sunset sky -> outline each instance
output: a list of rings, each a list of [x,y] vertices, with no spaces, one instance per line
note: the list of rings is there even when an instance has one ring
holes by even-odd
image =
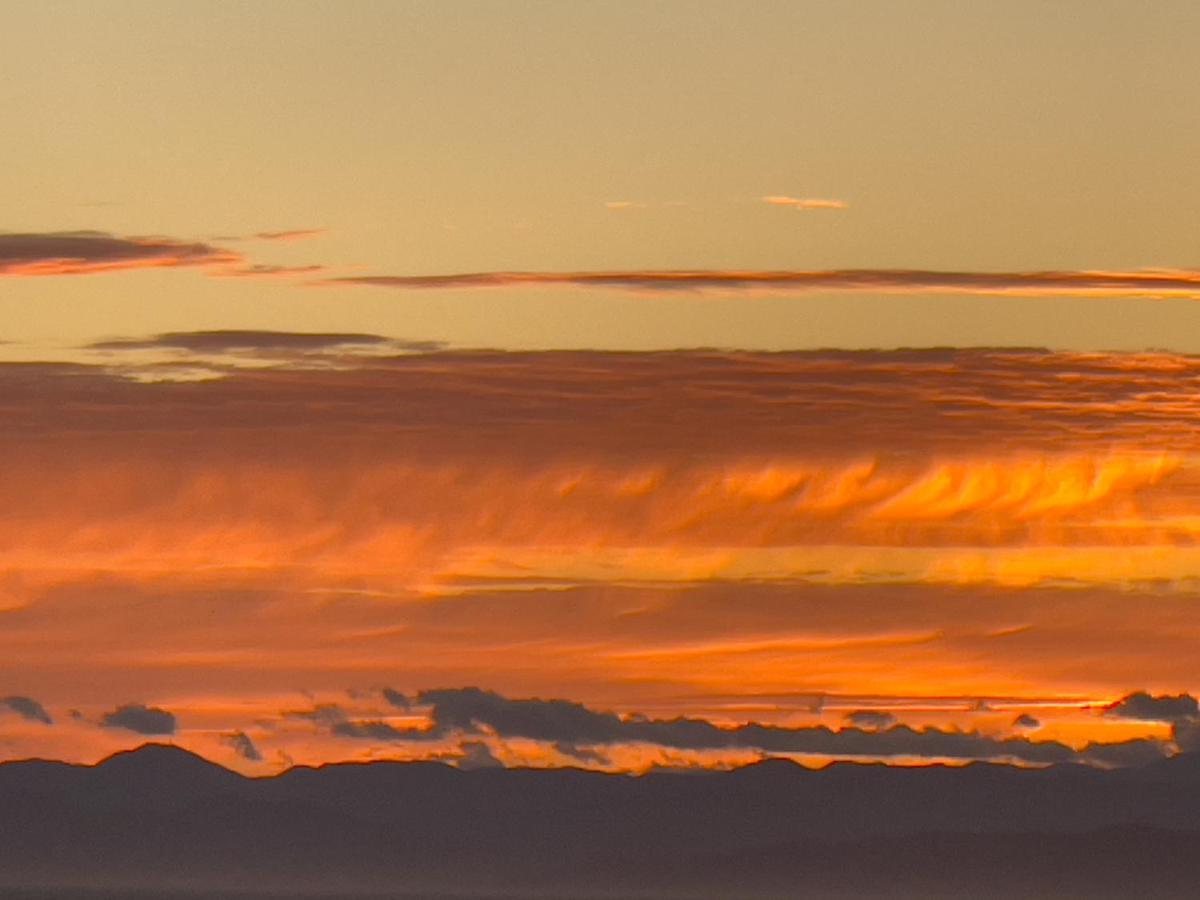
[[[0,45],[0,200],[0,760],[36,756],[85,762],[160,738],[252,775],[329,760],[390,758],[642,771],[653,765],[726,767],[780,754],[817,766],[831,759],[1130,765],[1200,746],[1200,154],[1200,6],[1190,0],[734,2],[74,2],[4,3]]]

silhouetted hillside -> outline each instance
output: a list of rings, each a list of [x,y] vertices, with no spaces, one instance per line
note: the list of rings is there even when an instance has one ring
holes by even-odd
[[[912,768],[840,764],[815,772],[778,759],[728,772],[685,777],[664,773],[630,777],[575,770],[459,770],[442,764],[379,762],[293,769],[273,778],[247,779],[175,747],[149,745],[88,767],[41,761],[0,763],[0,883],[7,886],[174,887],[208,892],[237,889],[424,895],[433,890],[470,896],[493,894],[573,896],[835,897],[908,896],[1037,897],[1192,897],[1200,880],[1200,755],[1184,755],[1139,769],[1104,771],[1074,765],[1032,770],[995,765]]]

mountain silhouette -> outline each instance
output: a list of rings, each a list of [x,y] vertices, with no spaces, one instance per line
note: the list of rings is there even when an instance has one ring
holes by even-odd
[[[369,762],[293,768],[273,777],[246,778],[174,746],[149,744],[86,766],[36,760],[0,763],[0,889],[194,890],[205,896],[233,890],[397,896],[714,897],[1193,897],[1200,888],[1200,754],[1184,754],[1144,767],[1108,771],[1076,765],[1031,769],[984,763],[906,768],[842,762],[814,771],[781,759],[687,778],[666,770],[635,777],[572,769],[459,769],[436,762]]]

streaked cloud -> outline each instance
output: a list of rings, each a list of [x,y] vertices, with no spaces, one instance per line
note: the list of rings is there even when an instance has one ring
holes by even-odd
[[[173,386],[136,384],[105,369],[11,366],[0,369],[8,406],[0,453],[10,477],[0,488],[7,507],[24,510],[25,525],[13,525],[0,557],[18,568],[41,558],[91,571],[133,550],[147,568],[197,565],[233,524],[218,498],[235,497],[241,540],[221,553],[232,564],[312,565],[331,572],[388,572],[386,589],[474,590],[473,584],[525,588],[546,579],[562,584],[608,581],[689,584],[703,579],[862,582],[1131,584],[1154,581],[1186,587],[1200,560],[1200,472],[1195,439],[1197,361],[1190,358],[953,351],[846,354],[556,354],[442,353],[375,358],[343,351],[391,352],[398,346],[355,335],[278,335],[262,332],[201,332],[105,343],[107,348],[182,348],[183,352],[240,353],[279,360],[329,352],[339,369],[221,370],[226,379]],[[50,461],[36,443],[81,441],[88,449]],[[285,430],[303,440],[276,450],[268,466],[256,450]],[[130,515],[121,528],[99,529],[124,510]],[[304,549],[323,546],[319,562]]]
[[[391,343],[391,339],[380,335],[359,333],[286,332],[281,331],[223,329],[206,331],[170,332],[143,338],[117,338],[88,344],[88,349],[117,351],[126,350],[164,349],[209,353],[276,351],[323,351],[344,346],[375,346]],[[432,349],[438,345],[421,342],[420,347]]]
[[[853,291],[898,294],[963,294],[1042,297],[1067,296],[1097,297],[1200,298],[1200,270],[1174,269],[984,272],[884,269],[804,270],[695,270],[578,271],[574,272],[502,271],[422,275],[376,275],[346,276],[324,279],[323,284],[349,284],[406,289],[454,289],[527,286],[567,286],[655,292],[760,291],[797,293],[839,291]]]
[[[291,266],[267,264],[255,264],[236,268],[214,269],[211,274],[219,277],[240,278],[286,278],[315,275],[329,270],[326,266],[318,264]]]
[[[799,210],[822,209],[845,209],[848,205],[845,201],[837,199],[809,198],[803,198],[786,195],[768,195],[762,197],[762,202],[771,205],[788,207]]]
[[[312,228],[310,229],[300,229],[273,231],[260,231],[252,236],[258,240],[291,242],[305,240],[317,237],[327,233],[325,228]]]
[[[65,734],[91,748],[129,739],[130,732],[89,727],[124,697],[150,697],[182,718],[177,737],[232,759],[219,735],[250,734],[268,766],[278,750],[305,761],[380,753],[455,753],[409,699],[429,685],[487,684],[504,697],[571,697],[591,710],[701,719],[722,730],[745,723],[840,730],[847,712],[885,711],[906,728],[1011,736],[1016,715],[1037,716],[1037,737],[1080,751],[1088,742],[1167,741],[1173,722],[1104,715],[1134,685],[1194,696],[1200,481],[1195,428],[1200,362],[1194,357],[973,350],[782,353],[395,353],[382,336],[349,332],[298,334],[251,331],[179,332],[111,340],[102,365],[0,365],[5,426],[0,440],[0,632],[0,676],[51,707],[83,709],[86,721],[45,728],[8,717],[28,753]],[[130,381],[138,352],[247,357],[274,362],[191,383]],[[605,743],[603,765],[631,769],[669,762],[664,744],[646,751]],[[542,760],[595,751],[565,735],[527,751]],[[511,764],[525,753],[515,735],[501,748],[485,730],[492,751]],[[714,750],[726,762],[761,752],[742,745]],[[335,693],[349,685],[373,689],[361,698]],[[312,699],[285,695],[311,686]]]
[[[165,267],[208,267],[238,263],[241,259],[240,255],[232,251],[201,242],[187,242],[165,237],[124,237],[96,231],[24,233],[0,233],[0,276],[25,276],[83,274],[117,270]]]

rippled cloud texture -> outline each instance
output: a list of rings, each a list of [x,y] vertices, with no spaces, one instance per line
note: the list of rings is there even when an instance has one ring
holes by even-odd
[[[741,762],[777,750],[833,759],[860,752],[900,761],[978,758],[1123,764],[1171,752],[1195,716],[1134,715],[1156,696],[1194,694],[1200,481],[1195,430],[1200,361],[1191,357],[970,350],[773,353],[430,353],[361,334],[276,335],[266,332],[204,332],[108,342],[106,366],[11,364],[0,367],[6,429],[0,443],[0,677],[0,693],[13,699],[1,752],[91,757],[169,721],[174,739],[246,768],[378,754],[456,757],[465,737],[505,763],[560,761],[616,768]],[[597,741],[582,707],[553,707],[586,728],[534,734],[497,725],[500,706],[443,731],[450,698],[551,697],[651,718]],[[135,353],[158,347],[197,356],[204,380],[146,380]],[[713,733],[698,743],[661,736],[750,727],[801,730],[778,748],[753,730]],[[212,354],[264,352],[272,366],[224,367]],[[499,694],[421,694],[444,685],[477,685]]]

